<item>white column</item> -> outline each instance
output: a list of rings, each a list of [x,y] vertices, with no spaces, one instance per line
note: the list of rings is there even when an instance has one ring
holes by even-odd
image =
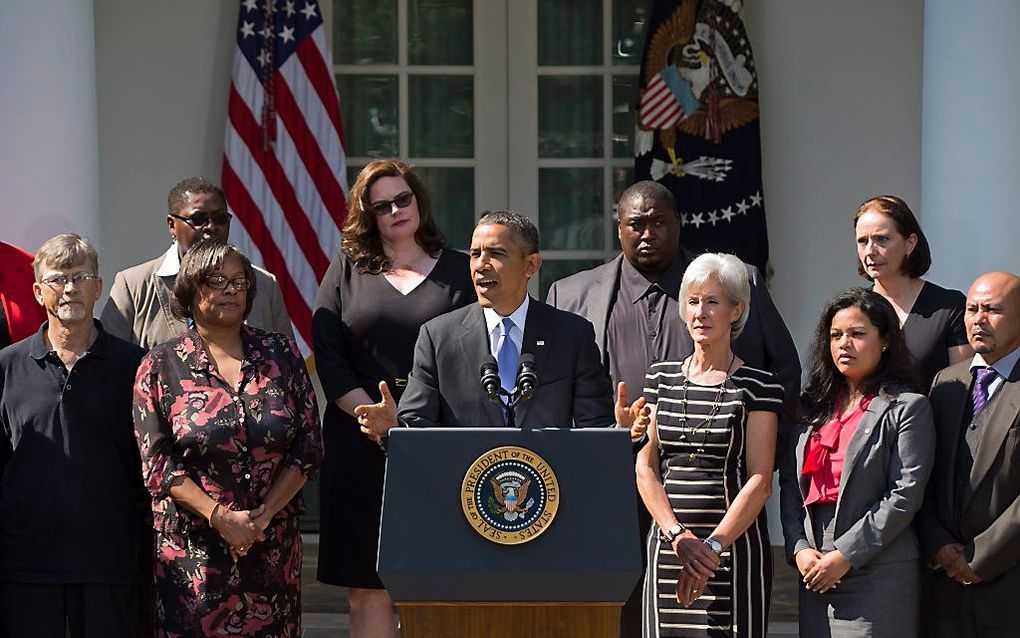
[[[934,264],[930,275],[933,280],[965,291],[978,274],[992,270],[1020,271],[1020,76],[1016,62],[1020,57],[1020,38],[1016,38],[1020,19],[1020,3],[1015,0],[986,0],[976,3],[953,0],[926,0],[924,25],[921,222],[931,243]]]
[[[98,144],[93,0],[3,0],[0,4],[0,191],[0,238],[34,252],[46,238],[64,232],[78,232],[99,243]]]

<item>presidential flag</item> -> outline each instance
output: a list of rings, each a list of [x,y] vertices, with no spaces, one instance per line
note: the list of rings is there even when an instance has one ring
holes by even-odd
[[[315,0],[244,0],[240,8],[232,80],[230,88],[221,185],[236,220],[231,229],[231,241],[277,277],[299,345],[306,356],[311,355],[311,316],[317,288],[333,256],[338,252],[346,198],[346,167],[339,102],[331,70],[331,56],[320,7]]]
[[[733,253],[764,272],[768,261],[768,246],[762,185],[757,77],[750,44],[742,19],[742,0],[657,0],[652,10],[641,68],[635,148],[635,180],[658,180],[675,194],[682,220],[681,244],[696,253],[708,251]]]

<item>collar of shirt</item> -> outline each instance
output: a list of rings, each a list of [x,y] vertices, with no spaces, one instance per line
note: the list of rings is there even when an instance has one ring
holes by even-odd
[[[48,328],[48,320],[42,324],[37,332],[31,337],[29,355],[34,359],[38,361],[44,360],[51,352],[55,353],[55,350],[47,347],[46,336],[46,332]],[[107,346],[107,334],[103,328],[101,322],[97,319],[93,318],[94,325],[97,329],[98,333],[96,338],[84,354],[105,358]]]
[[[519,307],[508,316],[514,322],[514,327],[509,334],[511,339],[519,351],[523,348],[523,333],[530,302],[530,296],[526,295],[525,299]],[[499,339],[502,330],[501,323],[503,318],[494,310],[490,308],[483,308],[483,313],[489,338],[491,355],[497,356]]]
[[[177,242],[175,240],[164,254],[163,260],[155,274],[162,277],[176,277],[180,270],[180,259]]]
[[[672,263],[656,282],[651,282],[632,265],[625,257],[622,261],[620,280],[620,290],[624,298],[636,304],[656,288],[674,299],[678,299],[680,285],[682,278],[682,265],[680,259],[675,259]]]
[[[202,338],[196,329],[191,328],[185,334],[180,343],[176,346],[183,361],[196,372],[214,372]],[[241,370],[256,367],[264,358],[262,351],[258,346],[257,337],[251,327],[246,324],[240,326],[242,342],[242,359]]]
[[[1008,354],[1000,359],[993,365],[989,366],[981,354],[975,354],[970,365],[970,370],[973,376],[974,368],[990,367],[996,371],[998,375],[988,387],[989,397],[995,394],[998,389],[1010,375],[1020,359],[1020,346]]]

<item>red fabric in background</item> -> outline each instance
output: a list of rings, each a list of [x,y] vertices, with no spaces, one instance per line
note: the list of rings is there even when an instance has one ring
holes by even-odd
[[[0,241],[0,299],[6,316],[12,343],[34,334],[46,317],[45,309],[36,302],[32,288],[34,275],[31,263],[34,256],[17,247]]]

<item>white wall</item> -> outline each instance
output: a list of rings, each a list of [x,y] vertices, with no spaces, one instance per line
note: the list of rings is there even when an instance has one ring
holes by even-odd
[[[919,214],[920,175],[923,14],[923,0],[863,0],[854,3],[812,0],[754,1],[745,3],[746,21],[759,75],[765,198],[774,275],[770,290],[792,333],[803,362],[808,358],[811,337],[822,305],[827,298],[846,287],[866,283],[857,276],[851,216],[861,202],[876,194],[898,194]],[[770,534],[774,545],[782,542],[777,489],[768,507]]]
[[[99,172],[97,164],[96,102],[93,9],[92,0],[3,0],[0,4],[0,191],[4,194],[0,212],[0,239],[34,252],[48,238],[63,232],[78,232],[99,243]]]
[[[103,274],[111,284],[115,271],[156,256],[167,248],[170,236],[166,227],[166,197],[173,184],[186,177],[200,174],[218,183],[238,7],[238,1],[178,0],[171,2],[130,2],[123,0],[95,0],[96,60],[99,114],[99,161],[103,246]]]

